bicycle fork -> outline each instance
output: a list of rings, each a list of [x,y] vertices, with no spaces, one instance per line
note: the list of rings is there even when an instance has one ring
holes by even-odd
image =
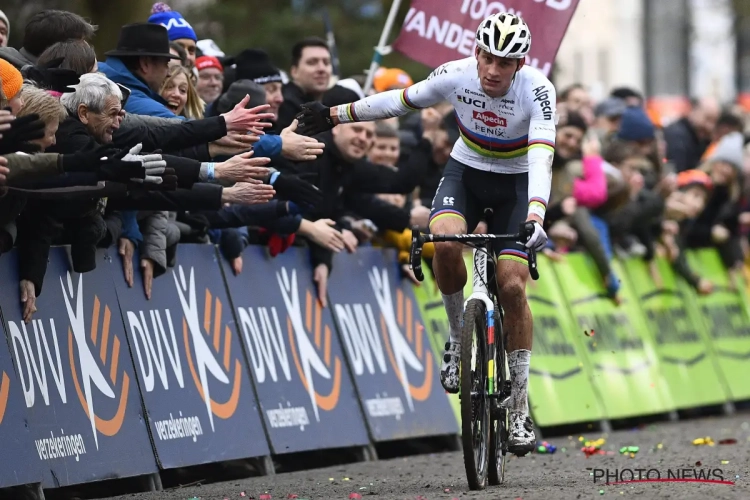
[[[491,398],[495,391],[495,373],[494,368],[496,351],[494,326],[495,318],[495,305],[490,296],[487,285],[490,281],[489,277],[487,273],[488,267],[488,255],[486,251],[474,248],[473,251],[473,284],[472,293],[465,302],[465,306],[470,300],[477,299],[485,303],[486,311],[487,336],[486,343],[488,351],[487,355],[488,382],[487,393]]]

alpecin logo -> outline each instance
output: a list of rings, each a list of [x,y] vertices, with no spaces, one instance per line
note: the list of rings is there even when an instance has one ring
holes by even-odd
[[[329,325],[322,325],[323,310],[309,289],[305,291],[305,307],[303,311],[298,285],[296,269],[289,272],[284,267],[275,273],[288,314],[287,321],[287,329],[293,361],[302,383],[308,393],[315,415],[316,421],[320,422],[319,409],[330,411],[336,408],[339,401],[342,377],[342,364],[339,356],[333,356],[331,348],[332,332]],[[316,390],[314,372],[319,377],[330,381],[331,388],[328,394],[321,394]],[[314,332],[314,340],[307,334]]]
[[[394,301],[387,270],[374,267],[367,273],[381,313],[380,320],[385,349],[392,367],[400,381],[410,410],[414,411],[413,400],[424,401],[428,399],[431,393],[434,362],[423,325],[414,319],[414,304],[398,287]],[[410,370],[423,375],[418,385],[413,384],[410,378]]]
[[[242,366],[236,354],[232,357],[232,331],[222,319],[224,307],[220,298],[212,296],[210,289],[205,289],[202,312],[198,302],[196,292],[194,268],[190,268],[187,280],[183,267],[178,266],[179,278],[177,272],[172,272],[175,284],[183,311],[183,338],[189,371],[198,392],[205,404],[212,431],[215,431],[214,416],[226,420],[232,417],[237,410],[241,392]],[[215,401],[211,396],[209,375],[218,382],[231,386],[230,394],[224,402]]]
[[[489,111],[480,112],[475,110],[473,113],[473,119],[476,120],[481,121],[485,126],[494,128],[499,126],[502,127],[507,127],[507,120],[504,118],[497,115],[493,112]]]
[[[83,276],[79,276],[77,287],[74,287],[70,272],[67,272],[67,284],[60,277],[60,282],[70,325],[68,332],[68,352],[74,387],[80,403],[89,420],[97,449],[98,449],[98,433],[110,437],[116,435],[122,427],[126,410],[130,386],[130,378],[124,370],[119,372],[121,339],[110,331],[111,309],[105,304],[103,309],[98,297],[94,297],[93,309],[90,318],[90,333],[86,334],[86,315],[83,309]],[[94,395],[92,385],[104,396],[118,401],[116,409],[109,419],[99,416],[94,405]],[[65,386],[60,369],[58,389]],[[76,368],[74,343],[76,347],[79,368]],[[126,357],[122,362],[125,367],[130,360]],[[64,391],[61,396],[65,404]],[[60,360],[58,351],[58,364]]]

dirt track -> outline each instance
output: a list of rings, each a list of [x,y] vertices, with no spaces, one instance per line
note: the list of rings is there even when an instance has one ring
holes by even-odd
[[[577,436],[548,439],[559,448],[554,455],[535,455],[511,460],[506,471],[506,485],[499,487],[490,487],[482,492],[469,492],[465,481],[461,453],[449,453],[417,456],[335,467],[184,488],[156,493],[146,493],[117,497],[142,500],[163,499],[185,500],[197,497],[202,500],[259,499],[262,494],[270,494],[273,500],[290,498],[307,499],[348,499],[353,492],[361,495],[363,500],[370,498],[422,500],[443,499],[577,499],[606,497],[673,498],[749,499],[750,492],[750,414],[742,413],[730,418],[720,417],[674,423],[662,423],[636,430],[615,432],[608,437],[603,449],[615,451],[624,446],[639,446],[640,450],[633,459],[619,454],[586,458],[581,451]],[[637,478],[637,469],[657,469],[664,479],[670,469],[722,470],[723,480],[734,481],[734,485],[673,482],[602,485],[602,478],[595,484],[591,471],[586,468],[632,469]],[[713,446],[693,446],[692,439],[710,435],[717,444]],[[737,445],[719,445],[718,441],[727,438],[737,438]],[[587,438],[598,439],[600,435],[588,435]]]

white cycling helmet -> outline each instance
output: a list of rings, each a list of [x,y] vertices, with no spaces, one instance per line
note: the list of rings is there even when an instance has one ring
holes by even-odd
[[[506,13],[500,13],[489,16],[481,23],[477,30],[476,41],[479,48],[488,52],[495,56],[520,59],[528,54],[531,44],[531,35],[528,25],[517,15]]]

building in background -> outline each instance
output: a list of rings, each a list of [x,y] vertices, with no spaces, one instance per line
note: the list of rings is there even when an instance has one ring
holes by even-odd
[[[645,93],[649,99],[649,106],[667,123],[686,111],[689,97],[713,96],[724,102],[732,102],[737,98],[738,88],[737,64],[740,59],[737,54],[738,43],[733,28],[735,19],[730,0],[581,0],[557,56],[554,79],[559,89],[574,83],[585,83],[595,100],[601,99],[612,88],[618,86],[630,86]]]

